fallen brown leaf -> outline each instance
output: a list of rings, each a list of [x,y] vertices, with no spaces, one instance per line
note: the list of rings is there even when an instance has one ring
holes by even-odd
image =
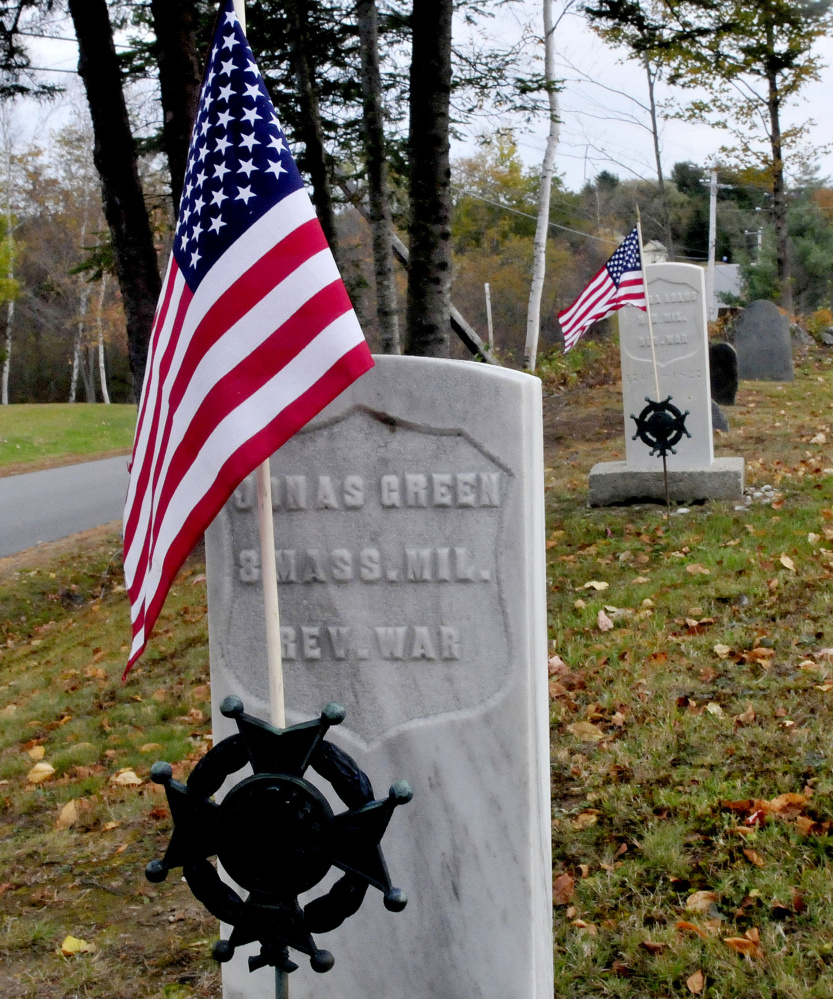
[[[597,616],[597,625],[600,631],[605,632],[612,630],[615,627],[613,622],[604,609],[599,609]]]
[[[788,556],[786,554],[782,554],[779,559],[780,563],[786,568],[790,571],[796,572],[795,562]]]
[[[696,970],[686,981],[687,987],[692,994],[698,994],[702,992],[705,985],[705,977],[702,970]]]
[[[692,575],[702,574],[706,575],[710,574],[710,570],[704,566],[698,563],[691,563],[685,566],[687,572]]]
[[[698,891],[691,894],[686,901],[686,910],[697,912],[707,912],[718,899],[716,893],[709,891]]]
[[[646,940],[640,941],[640,946],[650,954],[658,954],[665,950],[669,945],[663,942],[657,942]]]
[[[765,867],[765,859],[753,849],[744,849],[743,852],[747,859],[753,864],[758,867]]]
[[[65,830],[70,828],[78,822],[78,810],[76,802],[73,798],[63,806],[56,821],[55,829],[60,830]]]
[[[589,936],[596,937],[598,934],[598,928],[593,924],[580,919],[577,919],[573,921],[572,925],[581,930],[587,932]]]
[[[553,905],[568,905],[572,900],[574,892],[575,878],[568,873],[564,872],[553,880]]]
[[[595,725],[589,722],[584,721],[580,721],[567,726],[567,730],[576,737],[584,741],[598,741],[604,738],[604,733]]]
[[[769,803],[769,807],[772,812],[786,818],[795,817],[801,814],[809,799],[805,795],[794,793],[787,793],[774,798]]]
[[[692,934],[705,938],[706,934],[696,925],[686,921],[678,921],[676,924],[676,928],[678,932]]]
[[[56,772],[54,767],[49,763],[44,761],[38,763],[31,769],[27,775],[27,780],[32,783],[40,783],[50,778]]]

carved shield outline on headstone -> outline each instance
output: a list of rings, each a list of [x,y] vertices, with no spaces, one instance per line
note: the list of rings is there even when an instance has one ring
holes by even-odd
[[[339,734],[367,750],[409,727],[470,715],[499,698],[513,669],[507,659],[513,645],[498,553],[513,495],[513,471],[463,429],[420,425],[357,404],[334,418],[319,420],[296,434],[272,459],[276,543],[283,580],[280,590],[288,719],[313,717],[329,699],[344,703],[348,714]],[[214,616],[212,659],[219,660],[230,691],[266,708],[267,689],[261,588],[241,581],[248,558],[249,580],[258,543],[252,488],[243,484],[216,521],[224,547],[223,564],[235,566],[236,579],[229,573],[209,575],[210,609]],[[318,454],[334,452],[333,437],[346,431],[362,447],[348,445],[344,453],[367,455],[363,467],[323,467]],[[345,510],[347,474],[360,477],[364,485],[364,504]],[[414,505],[422,498],[417,489],[408,505],[406,474],[428,476],[427,506]],[[381,476],[396,476],[401,506],[382,506]],[[298,507],[298,478],[306,477],[306,509],[287,509],[287,476],[297,476],[290,504]],[[480,476],[499,476],[499,505],[495,505]],[[361,569],[375,562],[366,551],[376,551],[380,578],[360,580]],[[433,506],[431,474],[451,477],[441,480],[440,506]],[[436,534],[425,528],[427,509],[436,510]],[[349,580],[333,578],[349,561],[354,572]],[[344,524],[352,525],[351,537],[344,536]],[[476,537],[478,545],[458,541]],[[463,524],[467,535],[454,533]]]

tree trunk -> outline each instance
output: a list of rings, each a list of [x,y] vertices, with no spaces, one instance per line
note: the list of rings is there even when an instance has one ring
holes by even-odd
[[[94,159],[101,181],[103,205],[113,244],[116,267],[126,318],[129,356],[136,400],[140,396],[147,358],[149,340],[161,285],[151,227],[138,174],[136,149],[130,127],[106,0],[67,0],[79,46],[79,73],[84,83],[94,130]]]
[[[392,243],[392,224],[387,185],[381,80],[378,47],[378,20],[375,0],[358,0],[357,15],[361,44],[364,138],[377,304],[377,311],[383,354],[400,354],[398,308],[394,273]]]
[[[97,306],[98,359],[99,378],[101,386],[103,402],[110,405],[110,400],[106,376],[104,339],[103,332],[103,312],[108,280],[107,272],[103,272],[101,280],[99,296]]]
[[[4,209],[6,228],[6,238],[8,245],[8,259],[6,276],[10,283],[14,278],[13,217],[11,199],[12,194],[11,153],[11,138],[8,127],[8,121],[4,120],[2,127],[5,143],[5,165],[6,169]],[[0,404],[9,406],[9,387],[10,367],[12,351],[12,338],[15,303],[13,295],[7,303],[7,311],[5,329],[5,348],[2,375],[2,385],[0,389]]]
[[[652,70],[649,56],[646,52],[644,56],[644,62],[648,85],[650,118],[659,192],[669,261],[674,261],[673,238],[667,192],[664,182],[661,155],[658,132],[658,121],[656,109],[654,86],[657,74],[656,70]]]
[[[781,307],[791,315],[793,310],[792,285],[790,267],[786,196],[782,152],[782,143],[780,123],[780,105],[781,101],[776,70],[770,68],[767,75],[768,91],[768,108],[770,123],[770,135],[772,158],[772,184],[773,212],[776,240],[776,267]],[[767,32],[771,35],[773,29],[769,28]]]
[[[407,316],[407,353],[447,358],[449,351],[449,317],[451,270],[451,199],[449,149],[449,114],[451,75],[452,0],[414,0],[412,19],[412,57],[410,71],[410,102],[409,149],[411,168],[409,199],[409,246],[410,256]]]
[[[197,16],[193,0],[151,0],[151,10],[157,43],[157,56],[162,107],[164,118],[162,137],[163,147],[168,160],[174,209],[178,212],[187,164],[191,132],[197,113],[201,83],[201,75],[196,45]]]
[[[320,223],[337,263],[339,263],[339,251],[332,189],[315,82],[314,62],[311,57],[312,46],[306,29],[310,19],[305,0],[288,0],[285,8],[290,30],[290,40],[293,67],[304,125],[302,138],[305,148],[303,165],[309,175],[312,186],[312,200]]]
[[[12,336],[14,312],[15,303],[13,299],[7,303],[7,311],[5,329],[5,353],[2,374],[2,405],[9,405],[9,384],[10,366],[12,351]]]
[[[524,369],[531,372],[535,370],[540,329],[540,311],[546,268],[546,252],[549,223],[551,187],[560,128],[558,96],[555,87],[555,56],[552,0],[543,0],[545,59],[545,80],[548,90],[549,114],[549,128],[539,186],[538,213],[533,248],[533,272],[528,305],[524,362]]]

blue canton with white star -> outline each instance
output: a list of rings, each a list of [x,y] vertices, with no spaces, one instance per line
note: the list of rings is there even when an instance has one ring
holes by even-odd
[[[191,289],[195,290],[213,264],[246,229],[284,197],[304,186],[272,103],[230,0],[220,16],[202,89],[200,104],[192,138],[173,251],[178,265]]]
[[[613,254],[605,266],[614,282],[618,286],[623,274],[627,272],[641,270],[638,234],[635,228],[625,239]]]

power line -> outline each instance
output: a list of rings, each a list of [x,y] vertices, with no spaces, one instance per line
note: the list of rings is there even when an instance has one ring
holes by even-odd
[[[536,217],[526,212],[519,210],[465,190],[454,185],[451,185],[453,190],[468,197],[479,200],[498,208],[521,216],[532,220],[537,221]],[[616,241],[611,239],[600,237],[552,222],[548,222],[548,226],[611,245],[615,245]]]

